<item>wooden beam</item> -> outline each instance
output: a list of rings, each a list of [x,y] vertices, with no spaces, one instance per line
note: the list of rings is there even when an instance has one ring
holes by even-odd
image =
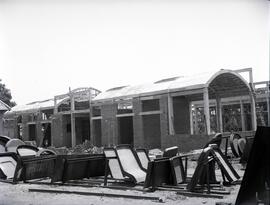
[[[198,94],[202,94],[203,92],[203,90],[201,89],[191,89],[193,90],[189,90],[175,91],[171,91],[170,96],[175,97],[180,96],[184,96]]]
[[[158,190],[167,191],[174,191],[179,193],[193,194],[197,195],[198,194],[203,194],[203,195],[207,194],[208,189],[207,191],[206,187],[198,187],[198,190],[194,191],[195,192],[191,192],[187,190],[186,189],[187,184],[183,184],[184,186],[166,186],[167,185],[157,187],[156,189]],[[230,191],[218,189],[214,187],[211,187],[210,193],[211,195],[215,194],[219,194],[228,195],[231,193]]]
[[[144,112],[140,112],[139,115],[148,115],[161,114],[161,111],[159,110],[155,110],[157,111],[150,111]]]
[[[140,99],[141,101],[146,100],[160,99],[160,95],[156,96],[148,96],[142,97],[144,96],[140,97]]]
[[[265,98],[267,99],[267,107],[268,121],[268,126],[270,126],[270,95],[269,98]]]
[[[94,136],[93,121],[91,120],[92,118],[92,91],[91,93],[92,89],[90,88],[88,88],[88,92],[89,98],[88,97],[89,103],[89,123],[90,137],[90,141],[93,145],[97,145],[96,144]]]
[[[55,96],[54,99],[54,113],[55,115],[58,111],[57,104],[57,100]]]
[[[73,93],[72,93],[70,88],[70,93],[71,109],[71,137],[72,147],[75,147],[76,145],[76,137],[75,122],[76,124],[75,119],[75,113],[74,115],[75,107],[75,101]]]
[[[116,117],[133,117],[134,115],[134,113],[126,113],[122,114],[117,114]]]
[[[190,125],[190,134],[193,135],[194,134],[193,119],[192,106],[192,102],[190,102],[189,105],[189,111]]]
[[[94,116],[96,117],[92,117],[91,120],[101,120],[102,118],[102,116]]]
[[[217,118],[218,132],[221,132],[222,134],[223,130],[223,126],[222,113],[222,109],[221,100],[218,96],[216,99],[216,104]]]
[[[244,108],[242,100],[240,100],[240,105],[241,119],[242,131],[246,131],[245,121],[245,117]]]
[[[174,116],[173,105],[173,101],[172,97],[168,94],[168,119],[169,129],[169,133],[170,135],[174,135],[175,134],[174,125]]]
[[[257,124],[256,111],[255,99],[253,95],[253,93],[250,94],[250,98],[251,104],[250,102],[251,108],[251,114],[252,126],[252,130],[253,130],[255,131],[257,127]]]
[[[197,197],[208,198],[212,198],[223,199],[223,196],[221,195],[216,194],[200,193],[193,192],[181,191],[177,191],[176,194],[182,195],[190,197]]]
[[[195,124],[194,127],[195,125],[194,129],[195,127],[194,131],[195,130],[194,134],[198,134],[199,133],[198,130],[198,117],[197,108],[195,104],[194,106],[195,114],[194,118],[195,116],[194,122],[195,120]]]
[[[72,191],[55,189],[45,189],[31,188],[27,191],[32,192],[49,193],[67,194],[74,194],[90,196],[97,196],[106,197],[123,198],[135,199],[144,200],[149,200],[158,201],[162,201],[162,199],[160,197],[148,196],[137,195],[119,194],[99,192],[76,191]]]
[[[211,130],[210,129],[210,119],[209,104],[209,99],[208,88],[206,87],[205,86],[203,95],[204,103],[204,114],[205,118],[206,130],[206,134],[209,135],[210,135]]]

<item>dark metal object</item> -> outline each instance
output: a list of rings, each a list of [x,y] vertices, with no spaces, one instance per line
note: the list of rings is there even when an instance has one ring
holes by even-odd
[[[145,188],[152,187],[152,189],[155,189],[157,187],[162,185],[163,184],[168,184],[173,185],[172,177],[170,160],[167,158],[162,158],[152,161],[149,162],[148,167],[146,178],[144,185]]]
[[[134,151],[130,145],[119,145],[115,147],[117,158],[119,159],[120,167],[124,176],[126,176],[131,179],[134,183],[138,183],[143,182],[145,181],[146,173],[145,169],[142,166],[135,151]],[[126,153],[124,154],[121,152],[125,151]],[[130,167],[131,164],[134,167]],[[129,156],[129,158],[126,157]]]
[[[185,183],[186,177],[182,161],[182,157],[180,156],[176,156],[172,158],[160,158],[155,160],[148,163],[148,168],[146,178],[144,185],[145,188],[152,187],[150,188],[155,189],[156,187],[164,185],[164,184],[169,185],[175,185],[175,186],[181,183]]]
[[[35,156],[39,150],[37,147],[30,145],[19,145],[16,150],[17,154],[22,157],[25,156]]]
[[[0,135],[0,145],[1,145],[5,146],[6,144],[11,138],[10,138],[6,136]]]
[[[43,149],[45,148],[41,149],[37,152],[36,156],[53,155],[57,155],[55,151],[48,149]]]
[[[146,170],[147,172],[148,163],[150,160],[150,158],[149,158],[147,150],[142,148],[139,148],[135,150],[136,152],[137,157],[139,162],[140,162],[141,166],[145,172]]]
[[[269,139],[270,133],[270,127],[266,127],[258,126],[255,135],[252,147],[249,156],[248,161],[239,192],[235,203],[236,205],[251,204],[257,204],[258,200],[259,200],[266,204],[270,201],[269,197],[270,177],[270,137]]]
[[[19,145],[22,145],[26,144],[21,140],[16,138],[12,138],[14,139],[11,139],[6,143],[5,148],[6,148],[6,152],[12,152],[16,153],[16,150]]]
[[[0,162],[2,169],[4,170],[0,169],[0,178],[6,180],[12,181],[12,179],[15,173],[16,173],[16,169],[18,157],[15,153],[1,153],[0,156]]]
[[[240,177],[220,150],[217,146],[212,146],[205,148],[199,157],[197,166],[190,182],[186,188],[190,191],[194,191],[196,187],[197,184],[203,185],[206,184],[208,188],[208,189],[210,193],[210,187],[211,179],[215,179],[215,177],[211,175],[215,174],[215,173],[211,171],[209,164],[213,161],[217,162],[218,165],[224,175],[224,179],[228,179],[229,183],[237,181]]]
[[[235,157],[241,157],[241,154],[243,154],[239,152],[238,141],[238,140],[242,138],[239,134],[235,133],[233,133],[230,135],[229,142],[230,140],[230,145],[232,152]]]
[[[125,177],[122,172],[122,168],[116,153],[115,149],[111,147],[107,147],[105,148],[104,149],[104,154],[106,158],[105,171],[105,179],[104,183],[107,184],[107,179],[109,172],[112,177],[112,178],[116,179],[120,180],[118,179],[124,180],[125,178]]]
[[[163,157],[166,157],[170,158],[176,156],[178,153],[178,147],[176,146],[171,147],[167,148],[164,150]]]
[[[37,157],[30,156],[26,157],[22,157],[18,159],[17,164],[16,171],[15,175],[13,179],[14,182],[21,181],[25,181],[29,180],[45,178],[47,177],[52,178],[54,174],[55,167],[56,161],[56,156],[43,156]]]
[[[186,180],[186,173],[185,173],[182,161],[182,157],[180,156],[176,156],[171,158],[170,159],[171,169],[173,181],[174,186],[175,185],[179,185],[177,184],[184,183]]]
[[[80,155],[62,155],[58,156],[56,167],[56,171],[52,180],[52,182],[63,181],[61,182],[66,182],[70,180],[87,178],[91,177],[100,176],[104,176],[105,174],[105,158],[103,154],[95,154],[97,155],[89,154],[82,154]]]

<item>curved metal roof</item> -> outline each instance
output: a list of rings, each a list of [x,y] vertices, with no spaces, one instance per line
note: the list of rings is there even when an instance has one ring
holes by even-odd
[[[10,114],[20,112],[31,112],[36,111],[42,108],[43,109],[53,109],[54,105],[54,99],[47,99],[49,100],[39,101],[38,101],[23,105],[17,105],[13,107],[10,111],[6,112],[6,114]]]
[[[236,72],[232,70],[221,70],[213,74],[212,72],[207,72],[196,75],[175,77],[161,80],[151,83],[141,85],[129,86],[125,86],[113,88],[99,94],[93,99],[93,102],[105,101],[109,100],[118,99],[125,99],[135,97],[152,95],[165,93],[172,92],[178,92],[192,90],[201,89],[206,87],[209,88],[209,96],[218,95],[221,97],[229,97],[237,95],[246,95],[250,93],[250,88],[248,83],[241,75]],[[19,112],[32,112],[36,110],[45,109],[53,109],[54,105],[54,99],[49,99],[47,100],[34,102],[24,105],[18,105],[14,107],[6,113],[9,114]],[[61,98],[57,99],[57,105],[63,103],[66,99],[66,94]]]
[[[250,91],[249,86],[245,79],[241,75],[236,72],[232,70],[221,70],[213,74],[212,72],[207,72],[196,75],[184,76],[161,80],[154,83],[150,83],[141,85],[131,86],[125,86],[117,88],[110,89],[106,91],[101,93],[94,98],[94,102],[110,100],[115,99],[130,98],[134,97],[151,95],[171,92],[192,90],[201,89],[205,87],[209,87],[210,92],[214,90],[217,92],[219,91],[222,92],[221,88],[225,88],[230,90],[238,88],[238,94],[246,94]]]

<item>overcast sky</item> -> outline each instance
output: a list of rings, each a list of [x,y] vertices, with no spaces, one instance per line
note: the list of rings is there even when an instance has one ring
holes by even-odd
[[[206,71],[217,71],[221,69],[237,69],[249,67],[253,68],[255,81],[263,81],[269,79],[269,1],[265,0],[72,0],[0,0],[0,78],[11,91],[14,100],[19,104],[51,98],[55,95],[68,92],[68,88],[89,87],[94,87],[103,91],[116,86],[141,84],[169,77],[194,74]]]

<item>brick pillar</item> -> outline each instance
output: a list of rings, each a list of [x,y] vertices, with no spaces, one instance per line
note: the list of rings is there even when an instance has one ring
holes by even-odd
[[[142,111],[142,109],[141,102],[139,98],[134,98],[133,101],[133,111],[134,115],[133,120],[134,140],[134,147],[144,147],[144,138],[143,125],[142,116],[138,114]]]
[[[22,140],[25,141],[29,140],[29,132],[27,123],[28,121],[28,115],[26,114],[27,115],[22,115]]]
[[[168,140],[169,129],[168,120],[168,95],[162,95],[160,99],[160,112],[161,110],[160,118],[160,124],[161,142],[161,147],[162,149],[166,148],[166,140]]]
[[[115,104],[105,104],[101,106],[101,110],[102,122],[101,120],[102,126],[101,124],[102,130],[102,137],[101,141],[103,146],[113,145],[117,145],[118,143],[118,127],[116,115],[117,113],[117,103],[113,103]]]
[[[68,144],[64,141],[64,137],[67,135],[64,136],[64,132],[66,133],[67,127],[66,123],[64,127],[63,123],[62,116],[61,114],[54,114],[51,126],[51,142],[52,146],[58,147],[65,146],[69,147],[72,146]]]
[[[42,118],[42,116],[41,112],[38,112],[36,123],[36,142],[38,146],[41,146],[42,144],[43,139],[42,126],[41,122]]]

